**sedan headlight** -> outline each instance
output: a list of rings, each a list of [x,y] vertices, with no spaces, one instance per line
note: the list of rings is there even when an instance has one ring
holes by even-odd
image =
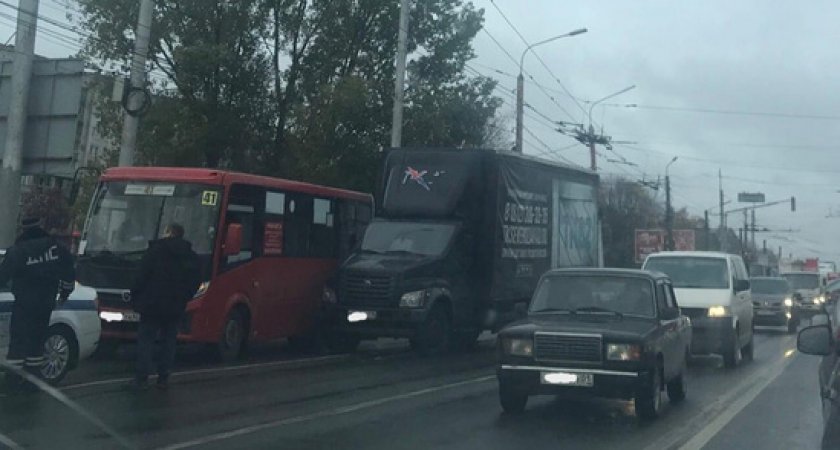
[[[708,317],[725,317],[730,315],[729,307],[724,306],[711,306],[708,311]]]
[[[503,349],[506,355],[529,357],[533,355],[533,340],[529,338],[504,338],[502,342]]]
[[[641,357],[641,346],[634,344],[607,344],[607,360],[620,361],[638,361]]]
[[[792,307],[793,305],[793,300],[790,298],[785,298],[784,301],[784,305],[788,307]]]
[[[401,296],[400,301],[400,308],[422,308],[428,295],[426,290],[419,290],[417,291],[407,292]]]

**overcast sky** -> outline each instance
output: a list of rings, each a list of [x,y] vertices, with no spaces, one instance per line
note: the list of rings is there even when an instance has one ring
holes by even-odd
[[[757,211],[758,226],[776,230],[799,229],[799,233],[761,233],[771,247],[802,257],[815,256],[840,262],[840,203],[839,160],[835,147],[840,137],[840,54],[835,50],[840,39],[840,3],[829,1],[796,2],[763,0],[645,1],[610,0],[586,1],[530,0],[493,0],[528,42],[532,43],[585,26],[589,33],[549,43],[535,50],[551,70],[547,71],[533,55],[526,57],[525,68],[542,87],[526,82],[525,100],[539,112],[528,111],[525,153],[546,153],[541,141],[564,158],[588,167],[589,157],[586,148],[552,129],[545,118],[585,124],[586,100],[598,99],[634,84],[638,87],[605,103],[612,105],[636,104],[640,107],[598,106],[592,117],[613,140],[635,143],[614,146],[614,153],[600,147],[599,169],[608,174],[622,174],[650,180],[664,175],[664,167],[673,156],[680,156],[670,169],[675,205],[702,217],[703,210],[718,205],[718,170],[722,169],[724,190],[734,209],[739,192],[765,192],[768,201],[797,196],[797,212],[791,213],[787,204]],[[493,37],[517,60],[526,46],[489,0],[472,0],[477,7],[485,9],[486,30],[475,39],[477,57],[469,66],[500,81],[500,89],[512,94],[518,67],[489,36]],[[41,32],[36,51],[49,57],[68,56],[74,46]],[[41,0],[41,14],[64,21],[64,0]],[[513,96],[498,93],[506,102],[500,114],[508,118],[513,140]],[[12,35],[12,21],[0,15],[0,40],[4,42]],[[683,111],[670,108],[752,113],[734,114]],[[635,166],[610,163],[607,159],[631,161]],[[730,226],[743,220],[741,215],[730,217]],[[557,80],[579,100],[571,100]],[[8,7],[0,7],[0,13],[15,15]],[[43,21],[39,27],[55,30]],[[833,211],[839,218],[826,218]]]

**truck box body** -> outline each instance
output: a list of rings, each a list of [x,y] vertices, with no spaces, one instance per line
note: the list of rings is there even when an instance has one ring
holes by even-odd
[[[416,264],[426,267],[418,277],[426,279],[426,289],[438,284],[445,295],[453,314],[454,327],[494,328],[509,319],[515,304],[528,302],[541,275],[553,267],[597,267],[599,260],[599,229],[597,203],[598,177],[592,172],[512,153],[485,150],[421,149],[395,149],[388,153],[385,162],[378,215],[365,237],[389,223],[458,224],[447,250]],[[395,288],[387,302],[364,302],[364,291],[340,288],[338,304],[352,309],[400,308],[400,295],[412,285],[410,271],[400,272],[401,264],[393,260],[379,266],[381,270],[394,269]],[[358,254],[348,260],[342,272],[365,278],[365,268],[378,267],[363,260],[385,256]],[[423,319],[423,312],[401,312],[400,327],[409,328]],[[389,314],[379,314],[380,325]],[[407,333],[384,333],[394,335],[410,335],[410,329]],[[367,329],[370,325],[344,328]],[[453,265],[440,262],[455,259]]]

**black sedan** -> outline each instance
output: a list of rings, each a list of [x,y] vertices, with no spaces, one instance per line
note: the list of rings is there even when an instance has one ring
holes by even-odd
[[[506,327],[499,334],[499,361],[497,369],[501,407],[508,413],[522,412],[530,395],[557,394],[571,391],[610,398],[635,399],[636,415],[646,420],[658,416],[662,403],[662,395],[665,390],[673,403],[683,400],[686,394],[685,375],[687,359],[690,353],[691,331],[689,319],[681,314],[669,278],[662,274],[633,270],[609,269],[567,269],[550,271],[540,281],[530,305],[527,318]]]
[[[795,333],[799,325],[799,312],[796,306],[794,290],[786,279],[781,277],[756,277],[751,279],[751,286],[754,311],[754,323],[758,326],[785,326],[789,333]]]
[[[807,327],[800,331],[797,342],[798,351],[807,354],[823,356],[819,369],[820,394],[822,399],[822,408],[824,423],[824,431],[822,441],[822,449],[835,449],[840,448],[840,343],[838,334],[840,321],[837,310],[830,308],[815,316],[812,322],[818,324]]]

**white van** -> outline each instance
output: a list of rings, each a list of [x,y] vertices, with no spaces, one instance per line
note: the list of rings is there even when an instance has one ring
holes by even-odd
[[[740,256],[716,252],[662,252],[649,255],[643,266],[644,270],[663,272],[671,278],[678,303],[683,313],[691,319],[693,333],[692,354],[722,354],[726,368],[735,367],[742,358],[749,360],[753,358],[753,306],[748,272]]]

